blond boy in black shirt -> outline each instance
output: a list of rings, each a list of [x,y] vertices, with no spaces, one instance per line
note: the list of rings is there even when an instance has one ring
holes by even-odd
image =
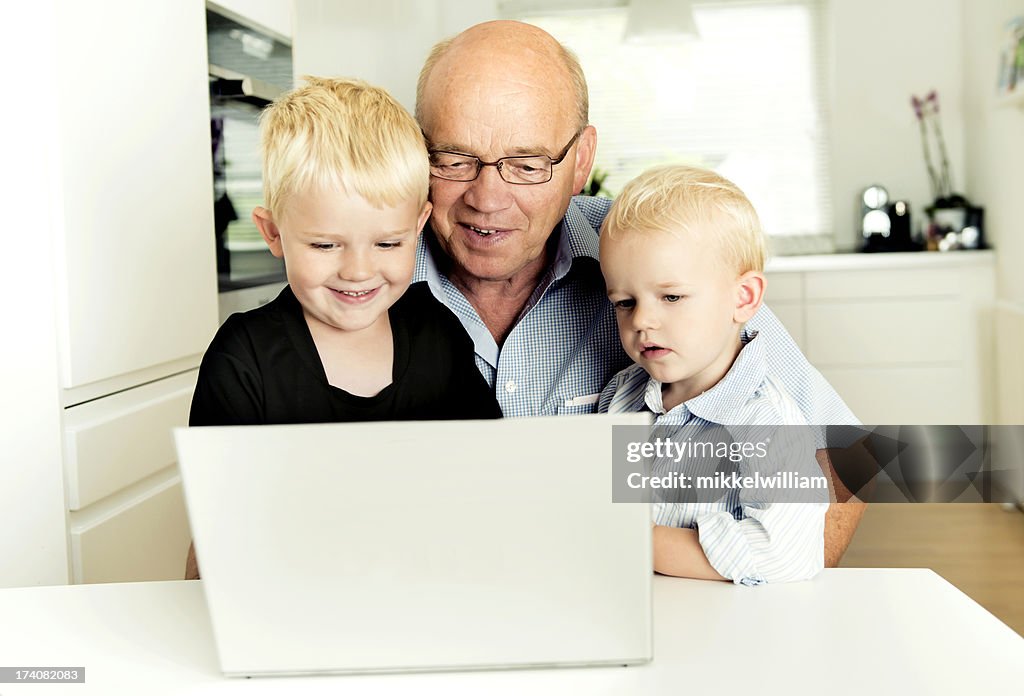
[[[265,206],[256,208],[252,217],[273,254],[284,259],[289,286],[269,305],[227,319],[204,356],[190,415],[190,425],[231,425],[343,421],[501,417],[499,406],[474,363],[473,345],[456,318],[422,287],[408,291],[414,269],[417,239],[432,209],[428,201],[429,165],[422,133],[413,118],[386,92],[358,80],[307,78],[307,84],[283,96],[260,115]],[[187,576],[198,577],[191,553]]]
[[[266,207],[256,207],[252,217],[273,254],[284,259],[289,286],[269,305],[227,319],[204,356],[190,418],[191,425],[219,425],[500,416],[492,395],[474,365],[471,343],[455,317],[421,288],[407,292],[414,271],[416,242],[432,207],[428,201],[429,165],[422,134],[412,117],[387,92],[358,80],[307,78],[307,84],[285,95],[265,110],[260,119]]]

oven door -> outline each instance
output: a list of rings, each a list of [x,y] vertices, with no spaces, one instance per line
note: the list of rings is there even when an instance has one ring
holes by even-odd
[[[257,118],[262,107],[257,103],[234,98],[214,95],[211,89],[211,143],[213,158],[215,212],[215,241],[219,286],[221,292],[284,281],[285,277],[283,261],[272,255],[252,219],[253,209],[262,204],[263,199]]]

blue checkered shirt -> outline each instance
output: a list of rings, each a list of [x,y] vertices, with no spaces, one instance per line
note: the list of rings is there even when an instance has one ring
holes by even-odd
[[[547,269],[503,345],[499,347],[472,305],[448,278],[439,273],[431,249],[421,238],[413,282],[426,282],[434,296],[455,313],[474,342],[477,366],[490,384],[506,417],[594,413],[601,390],[616,372],[632,362],[622,349],[614,316],[599,267],[597,231],[611,203],[607,198],[574,198],[558,231],[558,243],[552,265]]]
[[[446,276],[440,274],[425,230],[418,246],[413,282],[426,282],[434,296],[456,314],[475,344],[476,364],[494,390],[505,417],[595,413],[600,392],[616,373],[631,363],[619,340],[614,313],[607,296],[598,261],[598,230],[611,204],[609,199],[579,196],[572,199],[559,229],[554,261],[543,276],[504,344],[500,348],[471,304]],[[747,326],[764,338],[769,370],[783,380],[808,423],[844,423],[857,422],[836,392],[808,362],[774,314],[764,305]]]
[[[654,425],[675,442],[714,441],[721,426],[757,426],[731,430],[741,441],[771,442],[773,455],[768,460],[752,459],[739,464],[740,475],[749,476],[756,470],[766,477],[785,470],[804,476],[823,476],[815,458],[814,434],[809,428],[778,428],[773,426],[806,424],[802,413],[780,379],[768,373],[764,340],[746,331],[743,337],[745,345],[725,377],[712,388],[666,412],[662,398],[662,383],[648,375],[639,365],[632,365],[615,376],[601,395],[598,411],[611,413],[645,411],[655,414]],[[817,490],[801,497],[805,502],[779,502],[776,493],[732,488],[715,501],[653,503],[652,518],[659,525],[697,529],[699,541],[713,569],[736,584],[752,585],[809,579],[824,567],[824,518],[828,505],[828,489]],[[656,471],[680,470],[692,476],[713,476],[719,461],[688,458],[678,465],[671,461],[654,463]]]

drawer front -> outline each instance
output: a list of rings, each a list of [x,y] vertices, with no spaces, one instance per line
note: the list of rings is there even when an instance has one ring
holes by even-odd
[[[191,536],[184,502],[180,477],[176,475],[150,490],[111,508],[104,515],[80,520],[73,512],[70,530],[73,583],[125,582],[159,580],[181,580],[184,576],[185,560]]]
[[[806,355],[814,366],[870,366],[931,364],[960,361],[965,355],[965,337],[974,334],[967,331],[966,308],[962,302],[954,300],[931,300],[888,302],[883,300],[821,303],[808,302],[806,309]]]
[[[774,311],[776,302],[784,301],[802,301],[804,294],[803,273],[766,273],[766,289],[765,300]]]
[[[198,371],[193,370],[188,372],[67,409],[65,419],[65,456],[70,510],[78,510],[175,463],[176,457],[171,432],[172,428],[187,425],[189,409]]]
[[[822,368],[821,372],[860,420],[869,425],[954,424],[978,424],[983,422],[979,385],[971,382],[962,369],[950,366],[921,368],[900,367],[886,368]]]
[[[955,297],[961,295],[961,274],[954,269],[903,269],[896,271],[889,269],[878,270],[810,272],[805,277],[805,291],[807,300],[826,299],[892,298],[900,300],[912,297]]]

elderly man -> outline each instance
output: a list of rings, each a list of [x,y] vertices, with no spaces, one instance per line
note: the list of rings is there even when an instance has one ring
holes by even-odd
[[[630,362],[620,344],[598,263],[598,231],[610,201],[576,196],[587,180],[596,154],[597,132],[589,123],[587,86],[577,59],[542,29],[518,22],[498,21],[477,25],[432,49],[418,82],[416,113],[431,152],[431,227],[419,249],[414,282],[426,282],[434,295],[457,315],[475,344],[477,366],[494,389],[505,416],[594,413],[599,393],[613,375]],[[856,423],[844,403],[809,364],[774,315],[764,307],[748,325],[766,339],[769,368],[783,376],[809,423]],[[864,510],[861,504],[833,505],[826,520],[825,565],[837,564]]]

